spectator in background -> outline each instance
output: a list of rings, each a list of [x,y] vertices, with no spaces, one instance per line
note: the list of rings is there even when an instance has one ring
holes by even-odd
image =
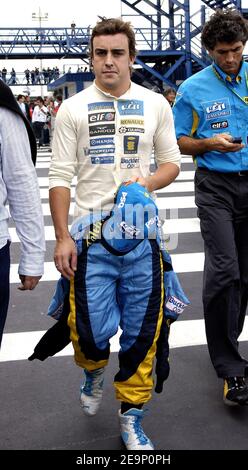
[[[30,97],[28,93],[26,93],[28,92],[24,93],[24,99],[25,99],[24,103],[26,112],[26,116],[29,122],[31,123],[32,120],[32,116],[30,110]]]
[[[49,126],[50,128],[50,147],[52,144],[52,142],[54,130],[56,116],[60,106],[62,102],[62,97],[61,95],[57,95],[55,99],[51,98],[49,99],[48,110],[50,114],[51,117]]]
[[[171,88],[167,88],[163,93],[163,96],[166,98],[170,105],[172,107],[174,103],[176,95],[176,90],[174,88],[170,87]]]
[[[6,81],[7,73],[7,69],[4,67],[2,70],[2,79],[5,83]]]
[[[71,36],[75,36],[76,32],[75,30],[76,26],[75,21],[72,21],[71,26]]]
[[[24,72],[25,76],[27,85],[30,84],[30,71],[27,67],[27,70],[26,68]]]
[[[25,102],[25,98],[24,95],[20,94],[17,97],[17,102],[21,110],[26,117],[27,117],[26,112]]]
[[[44,101],[42,97],[38,97],[36,101],[37,104],[34,108],[32,116],[32,121],[35,134],[39,147],[44,145],[44,134],[43,132],[44,126],[47,121],[47,115],[48,111],[46,107],[45,105],[44,107]]]
[[[14,68],[12,68],[10,74],[10,79],[8,80],[8,84],[11,85],[15,85],[16,83],[16,72]]]
[[[62,103],[63,99],[61,95],[57,95],[54,102],[54,109],[55,115],[56,115],[58,111],[60,106]]]

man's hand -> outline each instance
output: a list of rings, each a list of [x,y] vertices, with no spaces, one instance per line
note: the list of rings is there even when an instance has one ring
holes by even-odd
[[[20,290],[32,290],[35,288],[42,276],[32,276],[18,274],[21,281],[22,285],[17,288]]]
[[[144,177],[140,176],[132,176],[129,180],[124,183],[126,185],[128,185],[135,182],[139,183],[140,185],[147,188],[148,189],[147,185],[147,181]]]
[[[245,145],[241,143],[232,143],[232,137],[230,134],[226,133],[221,133],[223,134],[217,134],[213,137],[209,139],[210,143],[210,150],[213,150],[225,153],[228,152],[233,152],[240,151],[243,147],[244,149]]]
[[[57,240],[54,255],[54,259],[55,265],[58,271],[66,278],[70,280],[71,277],[74,277],[74,274],[77,268],[77,251],[75,243],[71,237],[69,237],[61,240]]]

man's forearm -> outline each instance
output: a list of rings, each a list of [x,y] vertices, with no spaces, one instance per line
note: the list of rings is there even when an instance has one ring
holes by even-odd
[[[70,237],[68,226],[68,219],[70,204],[70,189],[63,187],[55,187],[49,190],[49,200],[51,212],[52,217],[55,230],[55,235],[57,240],[62,240],[66,238]]]
[[[165,163],[160,165],[154,174],[146,178],[147,184],[147,189],[151,192],[156,190],[167,186],[172,182],[173,182],[179,173],[180,170],[179,170],[178,166],[173,163]]]
[[[199,155],[205,153],[205,152],[213,150],[212,148],[214,143],[212,138],[199,139],[193,138],[187,136],[183,136],[178,139],[178,143],[181,153],[187,155]]]

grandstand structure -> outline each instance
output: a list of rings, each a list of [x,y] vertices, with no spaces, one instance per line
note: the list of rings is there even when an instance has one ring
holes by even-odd
[[[131,21],[135,30],[138,53],[135,62],[133,80],[153,89],[161,90],[167,86],[175,87],[192,74],[209,64],[209,59],[200,42],[200,35],[202,27],[213,10],[226,7],[235,8],[242,12],[244,16],[248,18],[248,10],[242,8],[242,1],[216,0],[202,0],[198,11],[192,11],[196,2],[188,0],[121,0],[122,19]],[[83,65],[89,66],[88,51],[91,26],[77,27],[72,35],[71,28],[53,28],[49,27],[29,28],[0,28],[0,59],[53,59],[57,58],[64,59],[79,59]],[[68,81],[68,77],[59,77],[57,85],[54,81],[49,87],[52,91],[58,86],[62,86]],[[76,92],[80,89],[79,81],[84,80],[84,73],[77,77],[73,74],[69,79],[76,82]],[[90,73],[86,72],[85,78],[88,82],[92,78]]]

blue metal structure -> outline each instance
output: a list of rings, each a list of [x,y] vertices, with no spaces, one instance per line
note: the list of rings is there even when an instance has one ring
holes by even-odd
[[[202,0],[200,10],[191,15],[191,10],[194,2],[189,0],[169,0],[161,2],[161,0],[121,0],[129,10],[129,17],[135,25],[135,17],[132,13],[132,9],[136,14],[136,18],[141,17],[150,25],[150,30],[154,32],[155,43],[150,52],[142,48],[139,53],[136,61],[142,68],[142,75],[151,85],[155,82],[160,89],[167,85],[176,87],[183,80],[210,63],[206,53],[201,46],[200,35],[203,25],[206,21],[206,15],[215,9],[220,8],[235,8],[241,11],[241,0],[232,1],[226,0]]]
[[[165,85],[174,86],[208,64],[208,59],[206,53],[201,47],[200,34],[202,27],[206,20],[206,14],[215,8],[233,7],[241,10],[241,0],[234,1],[224,0],[202,0],[200,11],[191,15],[191,9],[193,1],[187,0],[122,0],[122,15],[125,20],[130,19],[135,29],[138,53],[137,55],[134,75],[135,81],[144,83],[151,87],[156,86],[161,90]],[[72,33],[71,28],[47,28],[0,28],[0,59],[21,59],[25,58],[30,59],[79,58],[87,63],[88,59],[88,50],[91,28],[78,28]],[[248,11],[244,10],[244,14],[248,16]],[[137,23],[142,24],[141,28]]]
[[[71,35],[71,28],[0,28],[0,59],[4,59],[8,58],[15,59],[34,59],[38,58],[42,59],[67,58],[87,58],[87,54],[90,30],[89,28],[76,28],[75,35]]]

